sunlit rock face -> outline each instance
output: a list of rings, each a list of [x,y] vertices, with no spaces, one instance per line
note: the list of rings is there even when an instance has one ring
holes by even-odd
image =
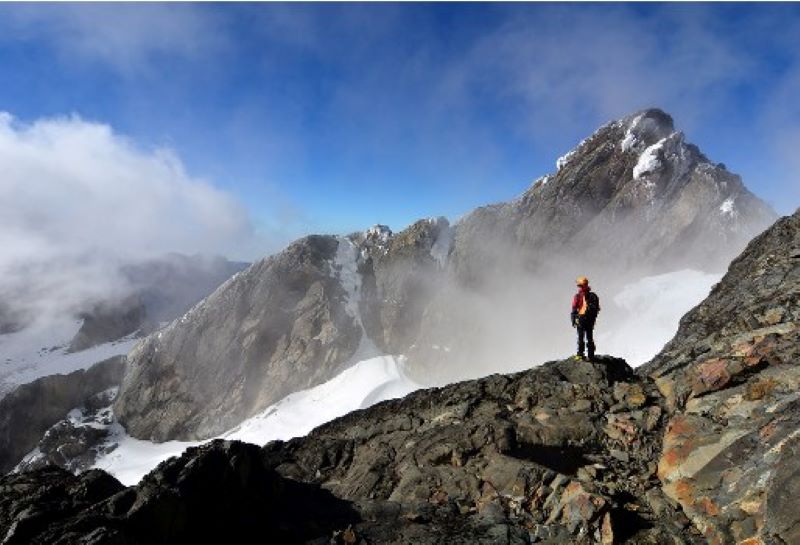
[[[348,296],[340,278],[348,272],[342,269],[355,262],[355,247],[344,238],[313,236],[298,241],[279,254],[256,263],[232,278],[206,299],[167,327],[144,340],[130,355],[128,368],[114,407],[115,413],[132,435],[159,441],[174,438],[204,438],[220,433],[288,394],[326,380],[357,350],[362,331],[348,308]]]

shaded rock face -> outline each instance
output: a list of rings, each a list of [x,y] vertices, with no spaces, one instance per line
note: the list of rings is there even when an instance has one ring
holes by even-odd
[[[347,266],[355,267],[356,249],[348,240],[322,236],[312,236],[292,244],[284,252],[256,263],[224,284],[210,296],[168,327],[147,338],[129,354],[129,363],[114,409],[115,415],[133,436],[160,441],[177,438],[194,439],[212,436],[226,430],[290,393],[327,380],[355,351],[361,339],[361,329],[348,305],[349,297],[340,280]]]
[[[340,500],[316,486],[292,481],[282,477],[266,464],[260,449],[252,444],[218,442],[200,449],[189,449],[182,457],[165,462],[136,487],[126,489],[116,480],[99,470],[93,470],[76,477],[61,469],[49,468],[23,474],[11,475],[0,479],[0,538],[7,544],[71,544],[76,543],[119,544],[220,543],[298,543],[309,542],[328,543],[328,537],[338,529],[344,532],[357,515],[348,502]]]
[[[705,301],[682,318],[678,333],[659,355],[641,370],[653,379],[663,395],[672,415],[665,434],[659,473],[666,493],[681,505],[710,543],[796,543],[800,538],[800,518],[795,503],[800,462],[796,456],[800,431],[800,278],[800,211],[782,220],[752,242],[742,255],[732,262],[727,274]]]
[[[15,466],[25,454],[34,449],[49,428],[64,418],[65,414],[75,407],[83,405],[98,392],[111,388],[119,384],[123,374],[125,365],[125,356],[118,356],[97,364],[86,370],[79,370],[67,375],[51,375],[17,387],[0,400],[0,472],[5,473]]]
[[[420,220],[397,235],[385,237],[382,244],[375,244],[369,237],[369,233],[359,243],[363,260],[360,269],[364,279],[361,300],[361,314],[365,329],[377,346],[388,353],[403,353],[419,337],[421,317],[430,299],[442,285],[444,265],[449,249],[452,230],[447,219],[441,218]]]
[[[112,404],[117,392],[116,386],[89,397],[81,406],[71,410],[66,418],[57,422],[46,431],[31,453],[22,460],[13,470],[18,472],[35,470],[49,466],[59,466],[75,473],[84,471],[92,466],[100,455],[113,451],[118,445],[112,439],[108,426],[113,423]]]

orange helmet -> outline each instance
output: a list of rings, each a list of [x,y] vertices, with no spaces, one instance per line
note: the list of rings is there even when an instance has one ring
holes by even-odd
[[[576,281],[577,285],[580,286],[586,286],[590,283],[589,282],[588,278],[584,276],[579,276]]]

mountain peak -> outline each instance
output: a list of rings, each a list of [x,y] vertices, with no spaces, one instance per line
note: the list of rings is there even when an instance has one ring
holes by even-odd
[[[646,142],[653,143],[672,134],[675,130],[673,118],[669,114],[658,108],[650,108],[628,115],[618,122],[626,128],[626,136],[630,136]]]

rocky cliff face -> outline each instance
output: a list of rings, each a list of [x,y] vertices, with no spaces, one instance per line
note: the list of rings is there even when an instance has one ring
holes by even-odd
[[[685,316],[674,340],[644,369],[634,373],[623,361],[604,356],[595,362],[555,361],[515,375],[498,375],[420,392],[348,415],[314,430],[309,436],[262,447],[215,441],[162,464],[135,487],[124,489],[98,471],[77,477],[51,469],[0,478],[0,523],[6,543],[151,543],[231,538],[248,543],[272,539],[301,543],[647,543],[797,543],[800,520],[795,504],[798,479],[797,437],[800,433],[798,356],[800,255],[800,210],[753,241],[704,303]]]
[[[256,263],[227,282],[209,297],[164,329],[149,337],[130,353],[128,368],[113,410],[119,419],[134,436],[161,441],[173,438],[203,438],[220,433],[288,394],[326,380],[355,352],[361,339],[361,332],[347,287],[358,280],[356,270],[356,248],[349,240],[333,237],[313,236],[298,241],[279,254]]]

